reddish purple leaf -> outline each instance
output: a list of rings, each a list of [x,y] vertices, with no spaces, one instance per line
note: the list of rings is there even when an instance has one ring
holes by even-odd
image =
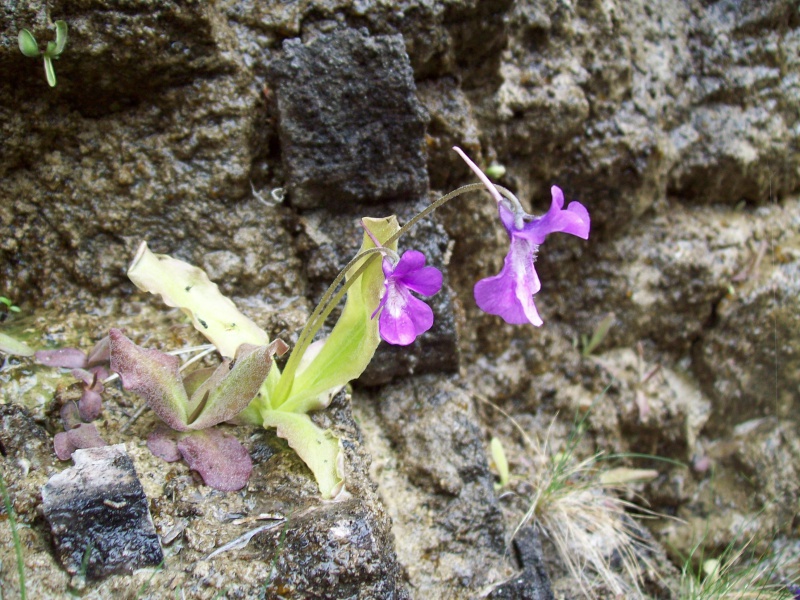
[[[75,450],[80,449],[107,446],[107,442],[102,438],[96,428],[94,424],[82,424],[77,427],[64,432],[58,433],[54,438],[54,449],[57,456],[60,460],[68,460],[72,455]]]
[[[244,410],[256,395],[267,376],[272,364],[272,355],[283,342],[278,341],[266,346],[254,346],[243,343],[237,350],[234,362],[226,359],[207,380],[196,389],[190,401],[191,409],[187,411],[189,417],[187,423],[191,429],[204,429],[231,419]]]
[[[89,422],[97,419],[102,411],[102,397],[100,393],[89,388],[85,389],[78,403],[80,418],[85,422]]]
[[[199,387],[215,372],[216,368],[214,367],[207,367],[194,370],[186,375],[183,380],[185,389],[187,394],[190,398]]]
[[[85,384],[86,388],[98,393],[102,393],[105,390],[102,382],[103,377],[99,371],[88,371],[84,369],[73,369],[71,372],[72,376]]]
[[[188,400],[179,369],[180,362],[178,358],[153,349],[144,349],[134,344],[117,329],[111,329],[109,335],[111,342],[111,369],[119,374],[125,389],[139,394],[157,415],[172,428],[179,431],[188,431],[186,411]]]
[[[237,491],[246,485],[252,471],[252,462],[247,451],[236,438],[222,434],[217,428],[193,432],[183,437],[178,443],[178,448],[190,468],[198,472],[207,486],[223,491]]]
[[[87,359],[87,365],[91,367],[107,364],[110,359],[110,340],[108,336],[106,336],[99,340],[89,353]]]
[[[78,407],[76,403],[72,401],[69,401],[60,407],[60,415],[64,429],[67,431],[73,429],[82,423],[80,416]]]
[[[147,446],[151,453],[167,462],[174,462],[181,459],[182,455],[178,449],[178,445],[175,432],[163,425],[159,425],[150,434],[147,439]]]
[[[53,367],[74,368],[84,368],[88,365],[85,353],[76,348],[61,348],[63,349],[37,351],[35,354],[36,361],[44,365]]]
[[[94,381],[95,376],[87,370],[82,368],[75,368],[71,370],[71,375],[77,380],[82,382],[88,386],[91,386]]]
[[[73,452],[77,449],[74,445],[69,437],[68,432],[60,432],[55,435],[53,440],[55,453],[58,459],[64,461],[69,460],[71,457]]]
[[[92,366],[89,368],[89,372],[97,375],[99,381],[101,382],[109,377],[110,373],[106,366]]]

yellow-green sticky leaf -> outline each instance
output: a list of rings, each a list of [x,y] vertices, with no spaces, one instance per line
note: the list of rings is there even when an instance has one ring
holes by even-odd
[[[323,498],[328,499],[334,497],[340,493],[344,485],[343,458],[339,440],[328,430],[323,430],[314,424],[308,415],[272,410],[262,411],[263,423],[266,428],[275,427],[278,436],[286,440],[290,446],[298,455],[313,473]]]
[[[145,291],[160,295],[168,306],[180,308],[191,319],[193,324],[218,350],[224,357],[233,357],[241,344],[264,346],[269,344],[268,334],[250,319],[241,313],[232,301],[223,295],[202,269],[163,254],[156,254],[149,250],[146,242],[142,242],[128,270],[128,276],[135,285]]]
[[[0,352],[2,352],[10,355],[28,357],[34,355],[34,350],[32,349],[24,343],[12,337],[2,333],[0,333]]]
[[[328,391],[342,386],[361,375],[371,360],[380,341],[378,318],[371,318],[379,303],[384,285],[384,277],[380,257],[376,257],[362,275],[348,290],[345,305],[340,317],[320,351],[302,371],[298,371],[287,398],[275,407],[283,411],[303,413],[322,408],[319,399]],[[388,239],[400,229],[395,216],[386,218],[364,218],[364,223],[381,243]],[[360,252],[376,246],[365,233]],[[348,273],[348,279],[364,263],[359,261]],[[393,251],[397,249],[396,242],[389,246]]]

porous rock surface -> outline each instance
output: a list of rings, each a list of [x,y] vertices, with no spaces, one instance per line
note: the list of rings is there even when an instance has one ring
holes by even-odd
[[[434,597],[445,588],[455,598],[472,598],[519,576],[503,554],[519,518],[493,499],[482,441],[501,435],[518,473],[532,466],[513,427],[495,411],[469,405],[479,397],[498,403],[529,433],[566,440],[572,415],[590,411],[580,451],[653,452],[694,464],[694,471],[658,465],[660,479],[638,489],[652,504],[712,533],[703,548],[725,548],[733,522],[796,537],[790,518],[800,494],[781,475],[797,457],[798,249],[800,14],[793,0],[681,0],[580,2],[571,0],[342,1],[270,2],[229,0],[212,3],[143,0],[129,3],[0,1],[0,196],[0,292],[21,306],[24,315],[1,325],[31,343],[88,346],[120,322],[166,349],[200,341],[172,315],[153,324],[144,296],[134,296],[123,272],[139,242],[201,266],[272,336],[294,341],[330,273],[345,263],[358,216],[402,211],[428,199],[426,184],[440,192],[474,180],[450,148],[457,143],[484,167],[494,160],[507,168],[499,183],[514,190],[535,215],[546,211],[552,183],[587,206],[594,222],[589,242],[554,236],[544,245],[536,266],[544,286],[537,298],[545,328],[512,327],[478,312],[470,295],[475,281],[500,270],[507,242],[490,200],[477,194],[451,202],[417,238],[446,274],[447,290],[436,299],[437,328],[407,353],[384,349],[368,383],[385,386],[353,393],[374,465],[370,479],[359,424],[348,425],[354,497],[341,505],[320,505],[310,475],[289,449],[263,432],[239,433],[257,463],[249,493],[220,495],[196,483],[183,466],[160,463],[140,447],[131,448],[160,536],[171,536],[166,565],[142,597],[212,597],[221,589],[243,596],[266,588],[268,597],[336,584],[344,597]],[[405,156],[414,167],[402,183],[364,178],[357,194],[332,181],[330,203],[319,190],[307,195],[281,129],[288,123],[270,74],[292,57],[329,53],[354,44],[397,62],[398,85],[413,131],[402,148],[373,147],[382,157]],[[38,373],[26,362],[11,358],[1,371],[4,422],[36,433],[24,444],[3,441],[1,464],[20,523],[36,526],[39,488],[59,465],[43,449],[56,429],[47,394],[50,374]],[[46,531],[22,528],[30,589],[57,598],[70,583],[51,555]],[[70,41],[55,66],[59,85],[48,88],[40,61],[21,56],[16,33],[27,26],[42,44],[53,36],[47,16],[68,21]],[[120,433],[133,410],[128,396],[111,389],[102,432],[111,443],[130,442],[153,424],[151,416]],[[206,559],[213,550],[258,525],[232,523],[267,511],[294,515],[303,527],[262,530],[245,548]],[[0,526],[3,596],[16,594],[15,564],[8,529]],[[127,594],[148,582],[151,572],[110,577],[95,593]],[[616,316],[609,334],[592,356],[580,356],[581,342],[609,312]],[[364,74],[392,78],[391,64],[337,64],[342,80]],[[699,537],[671,522],[660,535],[685,555]],[[733,491],[747,478],[765,490],[759,509]],[[329,560],[326,548],[353,549],[364,568],[355,580],[349,559]],[[428,164],[420,165],[419,130],[426,119],[413,97],[428,111],[424,141]],[[334,156],[315,173],[342,171]],[[308,557],[301,550],[311,539],[319,550]],[[408,514],[398,499],[428,512]],[[321,419],[347,423],[334,409]],[[489,519],[464,537],[479,515]],[[552,577],[559,560],[546,556]],[[402,199],[385,190],[411,190]]]

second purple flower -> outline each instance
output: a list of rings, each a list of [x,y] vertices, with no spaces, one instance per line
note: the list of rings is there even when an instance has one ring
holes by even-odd
[[[479,308],[487,313],[497,315],[510,324],[530,323],[537,327],[543,324],[532,297],[542,288],[534,264],[539,247],[549,234],[559,232],[570,234],[588,240],[590,228],[590,218],[587,210],[580,202],[571,202],[564,210],[564,194],[558,186],[551,186],[552,203],[548,212],[540,217],[535,217],[524,212],[517,199],[504,198],[481,170],[458,148],[454,148],[479,178],[496,201],[500,218],[510,238],[510,247],[500,274],[477,281],[474,290],[474,297]]]
[[[379,324],[379,332],[383,340],[394,345],[409,345],[420,335],[431,328],[433,323],[433,313],[430,307],[422,301],[412,295],[411,291],[427,296],[435,295],[442,287],[442,273],[434,267],[425,266],[426,258],[420,251],[407,250],[396,264],[389,258],[384,258],[382,264],[385,277],[385,289],[379,304],[372,317],[380,311]]]

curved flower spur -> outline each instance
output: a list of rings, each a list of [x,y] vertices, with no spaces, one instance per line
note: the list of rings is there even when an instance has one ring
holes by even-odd
[[[525,213],[518,199],[504,188],[502,194],[458,146],[453,148],[476,174],[497,203],[500,218],[510,238],[510,247],[500,274],[478,281],[474,288],[474,298],[479,308],[485,312],[502,317],[507,323],[514,324],[530,323],[539,327],[543,323],[532,298],[542,288],[534,264],[539,247],[550,233],[565,232],[588,240],[591,219],[587,210],[580,202],[571,202],[565,210],[563,191],[557,186],[551,186],[552,201],[549,211],[539,218]]]

